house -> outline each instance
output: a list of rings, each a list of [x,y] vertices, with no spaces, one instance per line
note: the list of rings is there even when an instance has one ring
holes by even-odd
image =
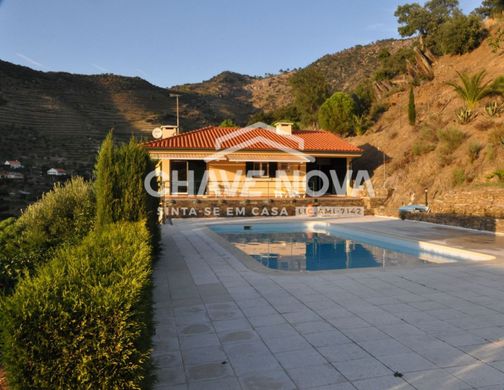
[[[152,158],[158,161],[157,170],[161,178],[161,188],[165,197],[178,197],[197,196],[210,198],[229,197],[245,198],[280,197],[290,198],[312,196],[349,195],[351,180],[345,180],[353,159],[362,155],[362,150],[332,133],[322,130],[294,130],[290,122],[277,122],[274,127],[259,123],[243,128],[234,128],[210,126],[177,135],[176,127],[164,126],[153,134],[159,138],[144,144]]]
[[[23,168],[23,166],[20,161],[16,160],[6,160],[4,164],[4,165],[9,167],[12,169],[18,169]]]
[[[67,174],[65,170],[61,168],[51,168],[47,171],[47,175],[52,176],[66,176]]]

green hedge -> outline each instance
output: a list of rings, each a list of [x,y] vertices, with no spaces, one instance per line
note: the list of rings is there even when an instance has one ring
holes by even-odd
[[[92,185],[78,177],[70,180],[63,184],[57,183],[51,191],[43,195],[41,199],[28,207],[17,220],[11,219],[0,223],[0,286],[4,292],[11,290],[15,285],[18,279],[26,272],[31,273],[40,265],[46,262],[53,254],[55,249],[62,244],[76,244],[93,228],[95,216],[95,199]]]
[[[60,248],[53,259],[38,269],[36,277],[22,279],[13,294],[2,301],[0,321],[3,345],[3,366],[7,373],[10,389],[142,389],[148,360],[149,320],[149,296],[151,265],[151,255],[150,238],[144,222],[111,224],[97,232],[92,232],[77,246]]]

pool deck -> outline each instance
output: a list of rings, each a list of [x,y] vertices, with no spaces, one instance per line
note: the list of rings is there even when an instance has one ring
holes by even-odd
[[[351,227],[410,240],[429,241],[494,255],[495,261],[419,267],[332,271],[305,273],[274,271],[259,266],[253,267],[226,244],[202,225],[202,220],[175,220],[173,226],[165,225],[162,232],[163,252],[154,270],[154,295],[156,330],[153,358],[157,368],[157,389],[329,389],[336,390],[359,389],[416,389],[420,390],[455,389],[500,390],[504,388],[504,237],[419,222],[370,217],[336,220]],[[291,218],[253,218],[248,223],[299,220]],[[237,223],[239,219],[217,219],[221,223]]]

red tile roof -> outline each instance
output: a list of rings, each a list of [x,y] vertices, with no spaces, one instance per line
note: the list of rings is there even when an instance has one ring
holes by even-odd
[[[219,138],[224,137],[220,150],[240,146],[240,150],[257,151],[273,150],[278,149],[275,145],[305,152],[340,153],[352,153],[361,154],[362,150],[332,133],[322,130],[293,130],[292,135],[297,137],[284,136],[273,131],[261,128],[253,129],[244,129],[211,126],[191,131],[167,138],[150,141],[144,144],[149,150],[172,150],[176,149],[189,150],[216,150],[216,143]],[[298,140],[302,140],[301,144]]]

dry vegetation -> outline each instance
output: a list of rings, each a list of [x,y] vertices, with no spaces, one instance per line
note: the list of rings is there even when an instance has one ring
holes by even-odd
[[[458,82],[457,72],[468,72],[472,74],[482,70],[486,71],[485,80],[492,80],[504,74],[504,50],[494,51],[486,40],[476,51],[460,56],[445,56],[438,59],[433,66],[435,79],[423,83],[415,89],[417,120],[415,127],[408,124],[408,90],[396,92],[388,97],[390,108],[374,126],[363,136],[352,138],[352,142],[374,150],[379,149],[385,153],[387,163],[383,165],[375,160],[380,158],[377,152],[373,162],[366,158],[356,162],[355,167],[368,167],[379,164],[374,171],[373,181],[378,188],[394,189],[388,204],[388,211],[393,213],[399,205],[409,202],[410,192],[416,192],[418,201],[423,201],[423,192],[426,187],[434,198],[451,191],[470,190],[483,193],[492,188],[504,190],[498,172],[504,168],[504,145],[499,144],[500,134],[504,132],[504,113],[492,116],[485,110],[486,106],[495,103],[502,104],[502,98],[486,97],[480,102],[475,110],[475,116],[468,123],[462,124],[457,118],[457,113],[464,104],[447,82]],[[494,26],[491,31],[494,35],[498,27]]]

